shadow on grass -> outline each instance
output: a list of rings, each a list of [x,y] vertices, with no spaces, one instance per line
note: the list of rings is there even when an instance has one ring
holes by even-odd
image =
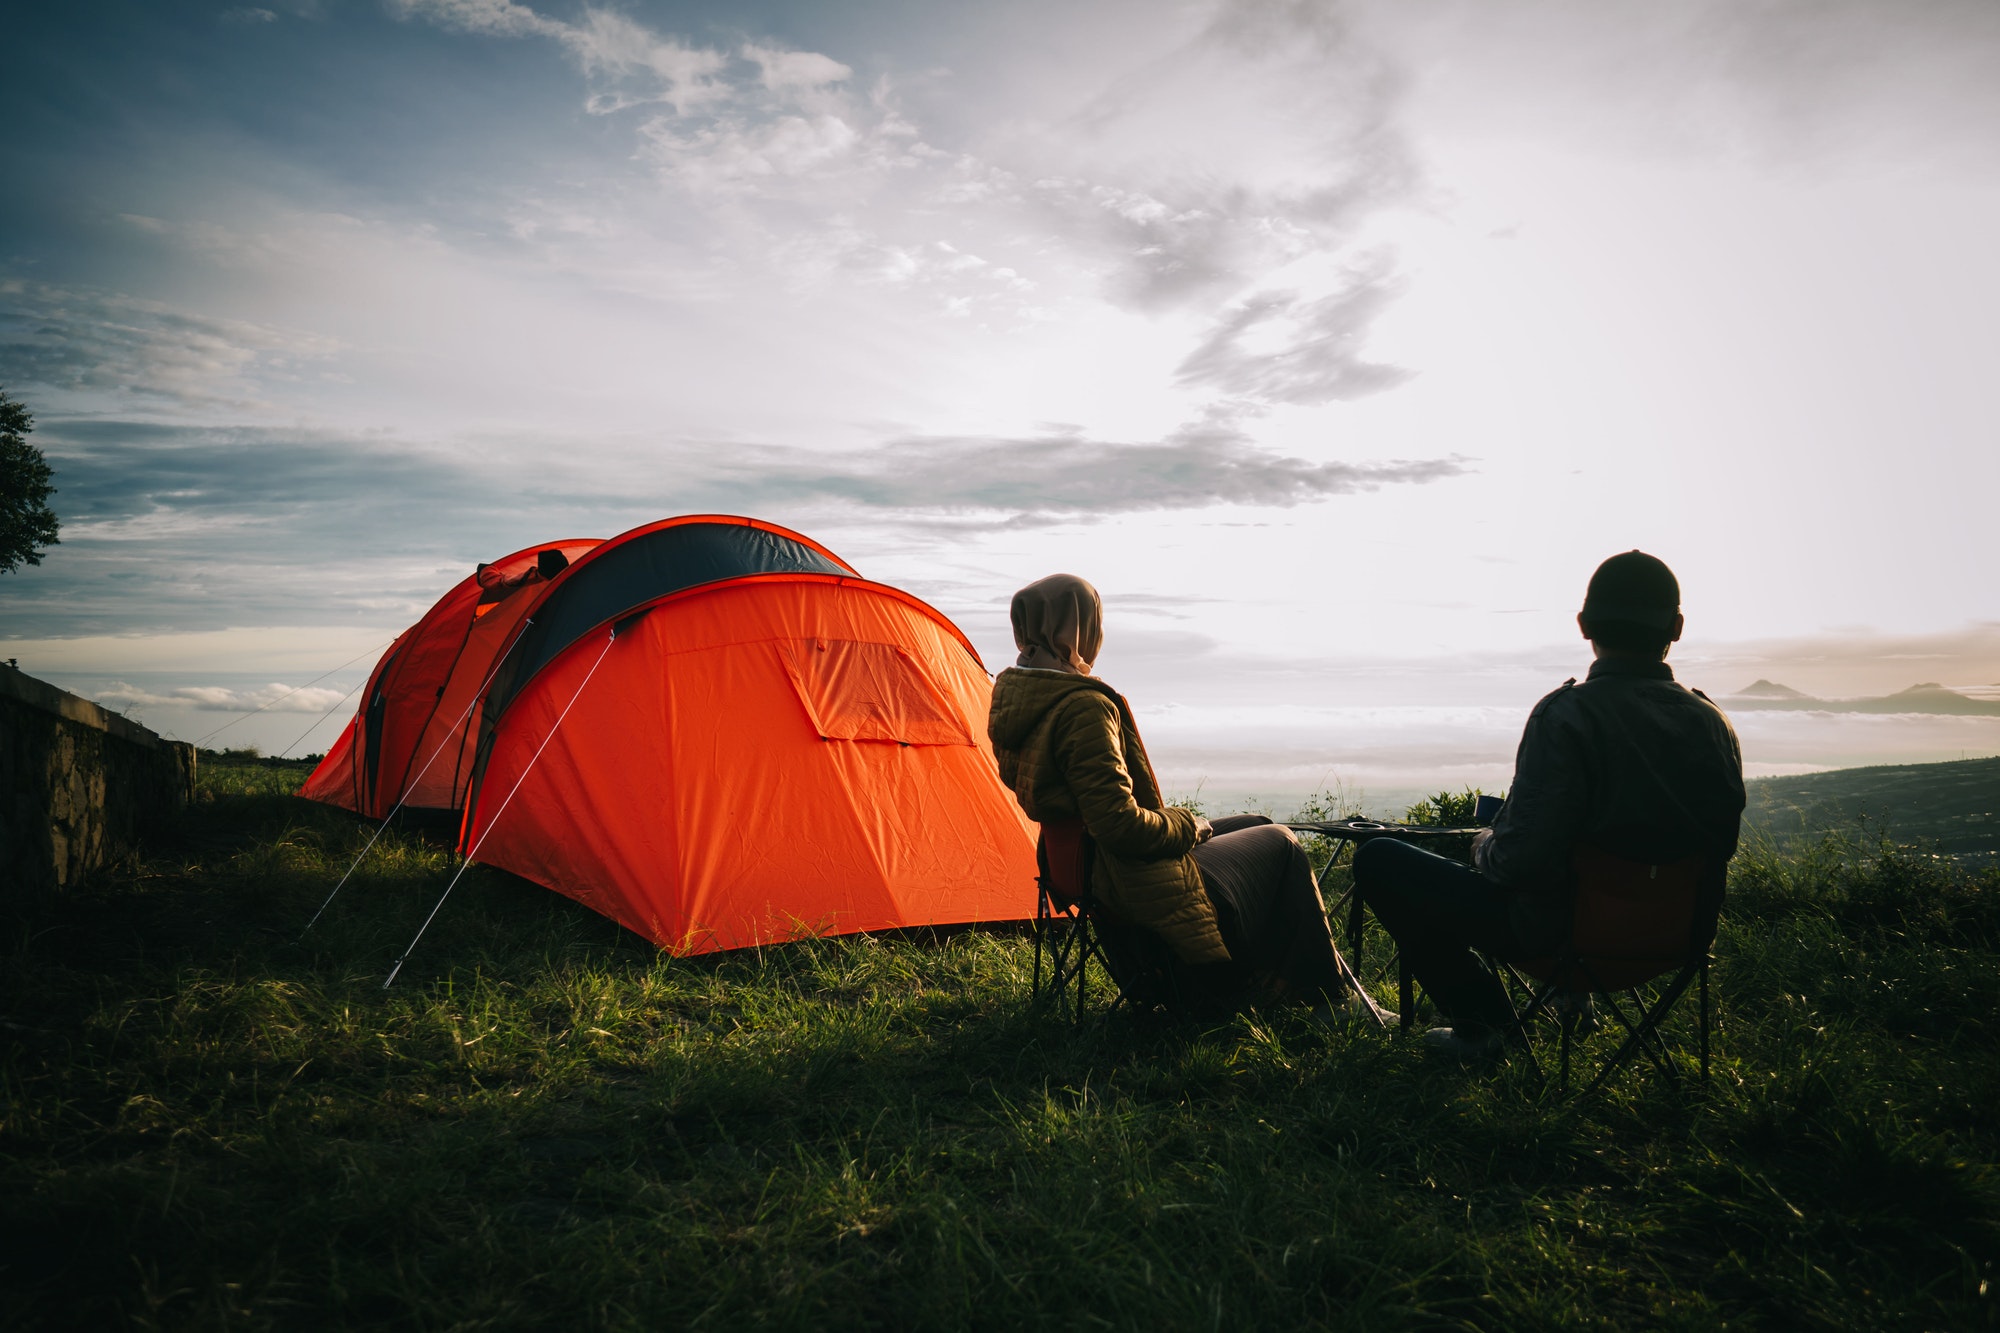
[[[1753,849],[1740,866],[1716,968],[1725,1019],[1716,1080],[1679,1091],[1641,1072],[1589,1101],[1551,1102],[1522,1062],[1476,1077],[1372,1029],[1322,1028],[1289,1013],[1185,1027],[1115,1015],[1072,1026],[1029,1007],[1027,941],[971,932],[933,943],[847,938],[678,961],[554,893],[475,867],[392,992],[379,983],[453,869],[444,847],[392,830],[310,936],[298,935],[369,832],[339,813],[277,795],[223,796],[195,812],[184,839],[7,931],[0,1309],[12,1326],[447,1327],[582,1326],[1211,1327],[1972,1326],[1991,1321],[2000,1214],[1992,1107],[2000,1093],[1991,881],[1861,845],[1790,859]]]

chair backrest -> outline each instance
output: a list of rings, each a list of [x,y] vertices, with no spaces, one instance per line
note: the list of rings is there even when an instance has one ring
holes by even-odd
[[[1626,860],[1581,843],[1572,852],[1575,892],[1570,947],[1602,988],[1624,989],[1684,965],[1706,941],[1699,917],[1704,898],[1705,861],[1699,856],[1656,865]]]
[[[1045,886],[1056,904],[1064,908],[1082,902],[1089,890],[1091,864],[1094,857],[1094,844],[1082,819],[1044,821],[1041,826],[1039,851]]]
[[[1043,821],[1038,846],[1042,884],[1054,908],[1087,910],[1101,960],[1125,999],[1142,1008],[1180,1009],[1188,1000],[1179,981],[1172,950],[1163,939],[1146,927],[1121,921],[1099,909],[1091,895],[1091,870],[1096,846],[1081,819]]]

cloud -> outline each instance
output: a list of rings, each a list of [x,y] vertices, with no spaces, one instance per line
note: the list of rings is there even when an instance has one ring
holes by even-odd
[[[894,166],[894,161],[847,119],[831,112],[810,115],[790,114],[768,119],[727,117],[688,131],[667,119],[655,119],[646,125],[647,156],[678,182],[702,194],[757,193],[779,185],[850,172],[862,166]]]
[[[246,691],[222,686],[187,686],[156,692],[121,682],[93,691],[95,700],[113,708],[185,706],[204,711],[243,713],[255,710],[270,713],[325,713],[343,700],[349,692],[329,687],[296,687],[277,682]]]
[[[553,486],[543,461],[565,451],[542,442],[519,456],[505,444],[454,451],[303,430],[203,429],[102,422],[57,424],[48,431],[50,454],[70,488],[65,538],[117,542],[134,526],[188,514],[190,536],[215,531],[235,514],[251,526],[296,532],[302,522],[335,529],[365,512],[381,524],[404,512],[430,512],[442,524],[450,514],[599,506],[614,498],[630,505],[768,505],[799,500],[826,501],[891,513],[982,511],[1049,518],[1244,505],[1285,507],[1402,484],[1422,484],[1466,473],[1462,457],[1364,462],[1311,461],[1262,450],[1228,424],[1200,423],[1155,442],[1105,442],[1069,432],[1025,437],[904,437],[864,450],[835,453],[749,444],[663,443],[650,453],[651,474],[671,478],[649,493],[635,491],[627,469],[613,465],[597,478],[568,467]]]
[[[252,6],[237,6],[220,11],[218,17],[222,23],[242,25],[263,25],[277,22],[281,17],[279,9],[295,18],[311,21],[323,18],[323,0],[270,0],[274,7]]]
[[[853,77],[852,68],[823,54],[751,42],[731,50],[686,43],[612,9],[586,5],[575,23],[551,18],[513,0],[391,0],[394,13],[479,36],[551,39],[568,52],[588,81],[586,109],[603,116],[636,108],[665,106],[668,113],[647,116],[637,125],[644,159],[670,180],[698,197],[720,199],[786,194],[798,182],[829,181],[915,162],[906,150],[915,133],[895,113],[883,90],[864,98],[839,87]]]
[[[549,466],[584,455],[563,442],[483,440],[428,446],[330,431],[53,420],[36,434],[57,473],[65,540],[35,578],[9,588],[8,634],[24,638],[202,629],[249,624],[405,624],[474,564],[558,535],[607,536],[668,514],[747,511],[806,528],[894,519],[899,529],[935,523],[939,540],[972,528],[1039,526],[1128,513],[1193,510],[1224,505],[1294,506],[1395,485],[1423,484],[1467,471],[1459,458],[1359,463],[1289,458],[1260,449],[1226,424],[1198,424],[1157,442],[1117,443],[1070,433],[1024,437],[904,437],[870,449],[835,453],[705,440],[664,440],[646,451],[643,465]]]
[[[581,25],[555,24],[554,34],[599,85],[586,105],[600,115],[653,101],[670,105],[678,115],[727,97],[729,89],[717,79],[729,61],[726,53],[661,37],[621,14],[601,8],[586,8]]]
[[[1673,5],[1606,4],[1588,0],[1520,0],[1500,6],[1476,0],[1442,0],[1426,5],[1365,4],[1353,10],[1370,35],[1429,76],[1421,97],[1427,108],[1486,137],[1524,136],[1547,142],[1585,143],[1619,155],[1742,157],[1765,167],[1788,163],[1850,169],[1993,166],[1995,142],[1989,128],[2000,116],[2000,9],[1985,0],[1759,0],[1691,0]]]
[[[601,114],[647,103],[663,103],[682,113],[727,96],[729,90],[716,79],[730,61],[727,53],[660,36],[630,17],[611,9],[586,6],[577,24],[551,18],[513,0],[390,0],[390,10],[401,18],[421,18],[449,29],[482,36],[515,38],[538,37],[557,41],[593,82],[588,108]],[[812,68],[775,60],[781,74]]]
[[[1036,183],[1033,198],[1061,218],[1072,243],[1089,247],[1105,267],[1106,294],[1139,310],[1158,311],[1230,298],[1272,271],[1306,257],[1340,252],[1367,218],[1412,196],[1420,177],[1400,121],[1406,79],[1399,68],[1346,21],[1346,6],[1319,0],[1223,0],[1205,27],[1182,46],[1119,77],[1106,91],[1038,136],[1014,146],[1031,160],[1003,164]]]
[[[28,638],[206,629],[249,624],[406,623],[440,592],[439,571],[506,539],[508,501],[503,487],[486,485],[477,469],[412,448],[325,431],[186,427],[131,421],[80,422],[49,418],[37,423],[36,439],[55,471],[64,542],[38,579],[10,588],[6,633]]]
[[[1194,34],[1159,57],[1113,56],[1095,94],[1042,118],[998,107],[965,142],[945,146],[907,114],[888,72],[867,83],[832,55],[749,41],[727,50],[690,44],[620,13],[587,5],[569,22],[507,0],[397,0],[402,14],[483,36],[548,38],[570,53],[585,77],[587,107],[605,114],[637,108],[638,156],[707,224],[701,262],[775,274],[794,290],[843,281],[888,285],[933,300],[938,313],[1028,327],[1098,299],[1148,316],[1191,315],[1212,327],[1184,364],[1179,383],[1261,403],[1322,403],[1389,389],[1406,376],[1359,356],[1367,326],[1400,290],[1382,253],[1345,264],[1346,284],[1315,291],[1298,266],[1338,267],[1372,217],[1414,196],[1420,177],[1399,122],[1406,78],[1329,0],[1222,0]],[[513,222],[515,233],[566,244],[555,210],[543,226],[531,204]],[[1283,329],[1294,345],[1253,351],[1252,345]]]
[[[1116,443],[1073,436],[908,438],[889,442],[868,454],[832,460],[795,453],[754,453],[720,465],[713,484],[723,490],[751,486],[770,497],[839,499],[878,508],[923,511],[980,511],[1043,521],[1120,513],[1200,508],[1229,504],[1288,506],[1400,484],[1421,484],[1466,472],[1464,459],[1398,460],[1378,463],[1316,462],[1271,454],[1226,424],[1191,427],[1155,443]]]
[[[510,0],[389,0],[390,11],[401,17],[421,17],[452,30],[483,35],[512,37],[537,36],[564,38],[571,32],[570,26],[542,16],[529,7]]]
[[[0,382],[12,386],[33,385],[108,396],[134,406],[245,407],[257,401],[250,377],[296,377],[309,373],[340,350],[335,340],[256,323],[213,317],[158,302],[85,287],[61,287],[15,279],[0,279]]]
[[[816,89],[848,80],[854,72],[847,66],[818,53],[781,50],[752,43],[741,48],[742,56],[760,66],[764,88],[775,91],[794,89]]]
[[[1390,389],[1410,378],[1412,371],[1364,359],[1363,348],[1368,328],[1392,300],[1400,285],[1388,272],[1385,260],[1352,275],[1345,289],[1313,301],[1294,291],[1261,291],[1223,313],[1201,344],[1180,364],[1175,377],[1183,385],[1209,387],[1237,397],[1272,403],[1315,404],[1356,398]],[[1254,347],[1259,338],[1279,344],[1265,351]]]

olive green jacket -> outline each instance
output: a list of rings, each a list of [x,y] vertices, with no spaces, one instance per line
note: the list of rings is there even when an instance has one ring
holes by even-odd
[[[988,725],[1002,778],[1028,816],[1038,822],[1080,817],[1097,845],[1091,883],[1100,901],[1121,919],[1153,929],[1188,963],[1226,962],[1229,956],[1218,929],[1215,911],[1191,851],[1197,840],[1195,816],[1186,809],[1166,808],[1126,701],[1102,681],[1065,672],[1016,667],[1001,671],[994,684]]]

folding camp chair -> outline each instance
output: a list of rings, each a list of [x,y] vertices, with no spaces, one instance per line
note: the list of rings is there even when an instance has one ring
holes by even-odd
[[[1708,1079],[1711,1014],[1708,977],[1712,941],[1721,902],[1722,875],[1698,857],[1658,865],[1620,859],[1593,847],[1578,845],[1572,856],[1575,896],[1570,937],[1553,958],[1507,960],[1510,972],[1531,1001],[1518,1016],[1523,1036],[1536,1018],[1553,1018],[1560,1030],[1560,1087],[1567,1092],[1572,1045],[1584,1007],[1578,997],[1600,998],[1626,1037],[1585,1091],[1595,1092],[1636,1052],[1643,1052],[1669,1081],[1679,1080],[1660,1030],[1663,1021],[1691,984],[1699,993],[1699,1058],[1702,1080]],[[1640,990],[1651,982],[1654,993],[1650,999]]]
[[[1043,822],[1037,848],[1039,868],[1033,994],[1038,1002],[1066,1003],[1073,986],[1075,1019],[1080,1022],[1086,1009],[1089,963],[1095,958],[1118,989],[1112,1008],[1127,1002],[1144,1009],[1178,1007],[1181,999],[1169,947],[1151,931],[1112,919],[1100,909],[1089,885],[1096,846],[1080,818]]]

